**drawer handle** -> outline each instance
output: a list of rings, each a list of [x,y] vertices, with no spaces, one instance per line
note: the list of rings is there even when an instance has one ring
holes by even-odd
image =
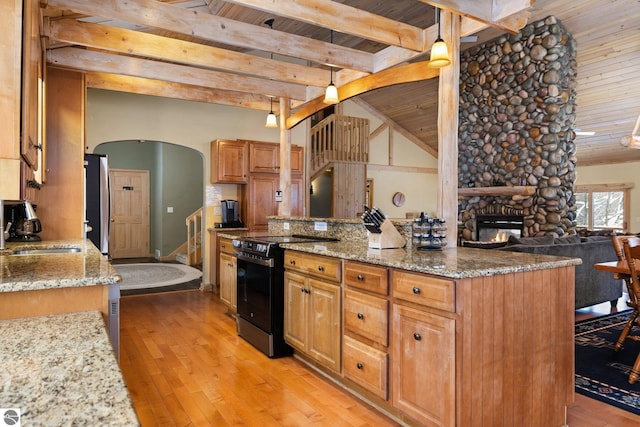
[[[362,319],[364,318],[364,314],[362,313],[357,313],[357,315],[358,319]]]
[[[413,294],[417,294],[416,295],[420,294],[420,289],[417,287],[413,287]]]
[[[324,270],[324,267],[322,266],[318,266],[318,270],[321,272],[325,271]]]
[[[362,274],[358,274],[357,276],[357,280],[362,281],[364,280],[364,276]]]
[[[364,368],[362,367],[364,367],[362,363],[357,363],[356,367],[360,370]]]
[[[413,336],[415,340],[420,341],[422,338],[420,334],[418,333],[414,333]]]
[[[290,263],[291,265],[295,265],[295,260],[294,259],[290,259]]]
[[[227,267],[233,267],[233,264],[231,263],[226,264],[229,266]]]

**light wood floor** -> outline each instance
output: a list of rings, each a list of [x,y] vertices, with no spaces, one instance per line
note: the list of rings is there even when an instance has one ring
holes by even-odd
[[[269,359],[235,334],[235,321],[226,314],[226,310],[212,294],[197,291],[123,297],[121,303],[121,367],[136,410],[143,426],[227,426],[236,425],[259,426],[395,426],[393,422],[310,370],[293,358]],[[577,394],[575,403],[569,410],[568,421],[569,427],[637,427],[640,423],[640,417]]]

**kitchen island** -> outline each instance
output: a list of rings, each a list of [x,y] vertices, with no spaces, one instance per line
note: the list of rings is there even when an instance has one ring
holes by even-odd
[[[297,356],[380,409],[411,425],[442,426],[501,425],[560,426],[565,423],[566,409],[574,400],[574,352],[573,348],[574,300],[574,270],[580,259],[513,253],[501,251],[452,247],[434,251],[421,251],[414,249],[370,249],[365,242],[343,241],[299,244],[285,243],[285,339],[296,348]],[[341,260],[342,268],[333,298],[328,298],[331,282],[324,278],[334,260]],[[298,327],[301,307],[305,307],[308,322],[306,333]],[[331,310],[340,302],[341,316]]]

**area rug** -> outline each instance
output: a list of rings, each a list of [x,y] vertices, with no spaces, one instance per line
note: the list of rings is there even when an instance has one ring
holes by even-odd
[[[121,294],[126,295],[173,290],[192,289],[199,288],[202,275],[201,271],[192,267],[181,264],[159,263],[142,263],[138,264],[118,264],[113,266],[118,272],[122,278],[120,284]]]
[[[628,383],[629,372],[640,350],[640,343],[627,340],[620,352],[615,352],[614,345],[629,316],[630,310],[622,312],[575,323],[575,388],[576,392],[631,412],[640,416],[640,380],[632,385]]]

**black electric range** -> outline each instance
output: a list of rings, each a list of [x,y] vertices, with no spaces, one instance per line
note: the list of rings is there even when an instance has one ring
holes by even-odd
[[[237,258],[237,326],[238,334],[269,357],[278,357],[292,354],[292,349],[284,340],[284,249],[280,245],[284,243],[310,243],[322,241],[335,241],[339,239],[311,236],[298,235],[278,236],[267,235],[241,238],[233,241]]]

